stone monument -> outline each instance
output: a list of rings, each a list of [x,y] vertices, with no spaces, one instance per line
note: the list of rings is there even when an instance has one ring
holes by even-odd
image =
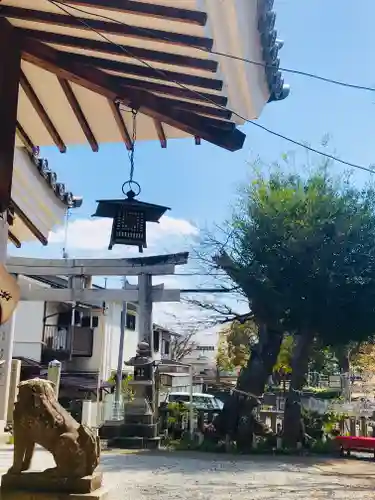
[[[136,355],[125,364],[134,367],[134,379],[130,384],[135,396],[124,404],[124,420],[122,424],[116,428],[116,434],[111,436],[109,443],[110,446],[122,448],[158,448],[160,443],[160,438],[158,435],[158,426],[155,420],[155,412],[156,408],[154,375],[155,367],[155,363],[153,359],[150,346],[147,342],[143,341],[138,344]]]
[[[100,459],[100,440],[91,429],[78,423],[57,401],[54,384],[50,381],[36,378],[19,383],[18,397],[13,414],[14,448],[13,465],[6,474],[2,476],[1,487],[1,499],[59,499],[80,497],[94,499],[103,499],[107,493],[102,486],[102,474],[95,471]],[[50,452],[55,460],[56,467],[36,472],[29,472],[35,445],[40,445]]]

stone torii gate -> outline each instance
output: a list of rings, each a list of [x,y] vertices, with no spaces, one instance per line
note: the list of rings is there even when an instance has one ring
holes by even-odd
[[[21,300],[38,301],[84,302],[89,303],[134,302],[138,303],[138,324],[139,340],[145,340],[152,346],[153,325],[152,316],[153,302],[180,302],[180,289],[165,289],[163,284],[152,286],[152,276],[174,275],[176,265],[187,265],[189,253],[180,253],[154,256],[150,257],[122,259],[49,259],[14,257],[7,257],[7,272],[20,276],[69,276],[69,287],[64,289],[38,288],[30,286],[29,288],[21,287]],[[91,278],[96,276],[138,276],[138,285],[128,285],[121,289],[105,289],[91,288]],[[6,361],[0,378],[7,378],[6,364],[11,362],[14,336],[14,329],[12,328],[9,335],[0,336],[0,348]],[[0,387],[0,419],[2,419],[2,413],[7,411],[8,386],[9,380],[2,380]]]

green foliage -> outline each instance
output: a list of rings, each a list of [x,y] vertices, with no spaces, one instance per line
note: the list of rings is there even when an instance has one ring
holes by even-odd
[[[133,379],[133,375],[131,374],[127,374],[129,375],[123,375],[121,389],[122,395],[129,401],[131,401],[134,397],[134,392],[131,387],[130,383]],[[116,372],[113,372],[110,377],[108,381],[109,382],[115,384],[116,382]]]
[[[306,433],[315,440],[321,440],[324,433],[325,434],[331,434],[341,421],[343,420],[344,416],[334,412],[328,412],[322,415],[318,413],[309,411],[303,410],[302,415],[304,421],[305,429]]]
[[[291,365],[294,343],[294,337],[289,334],[285,335],[281,345],[280,351],[278,356],[277,361],[274,367],[274,371],[282,372],[285,374],[289,374],[292,370]]]
[[[315,339],[311,351],[310,356],[309,367],[309,371],[318,373],[322,375],[328,376],[339,372],[339,368],[337,359],[334,350],[329,346],[324,346],[320,340],[321,339]]]
[[[170,402],[167,407],[168,411],[168,425],[172,426],[183,423],[181,422],[188,417],[189,409],[187,405],[182,402]]]
[[[304,392],[309,392],[313,393],[313,396],[319,399],[325,399],[323,400],[332,399],[337,399],[339,398],[341,394],[341,390],[339,389],[332,389],[328,387],[318,388],[320,387],[308,387],[304,388]]]
[[[309,331],[319,335],[322,345],[344,344],[352,340],[366,339],[374,331],[375,323],[375,206],[375,190],[371,184],[360,190],[352,185],[348,177],[334,178],[329,174],[327,168],[319,168],[305,177],[300,174],[283,173],[277,167],[267,176],[258,173],[242,194],[230,224],[231,236],[229,255],[234,266],[236,280],[249,300],[251,309],[257,318],[291,332]]]
[[[221,370],[226,371],[231,371],[236,368],[240,368],[246,365],[250,355],[250,348],[257,341],[258,335],[258,329],[254,321],[249,320],[242,323],[238,321],[234,321],[220,333],[220,338],[216,360],[217,367]]]

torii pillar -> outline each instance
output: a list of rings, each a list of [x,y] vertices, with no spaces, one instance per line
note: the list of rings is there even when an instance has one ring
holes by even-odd
[[[21,51],[15,31],[7,20],[0,18],[0,264],[6,263],[8,235],[8,212],[11,196],[17,117],[18,94],[21,65]],[[0,367],[0,433],[3,432],[7,417],[7,412],[14,332],[14,320],[13,318],[0,328],[0,358],[5,361]]]

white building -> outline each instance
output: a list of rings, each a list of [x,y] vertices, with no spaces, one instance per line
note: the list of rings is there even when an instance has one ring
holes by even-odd
[[[63,364],[63,371],[85,372],[100,373],[101,380],[108,380],[111,374],[117,367],[120,336],[120,326],[121,304],[109,304],[104,307],[90,304],[77,304],[75,308],[69,303],[24,301],[20,301],[15,314],[13,357],[28,358],[45,365],[53,359],[59,359]],[[138,339],[136,306],[128,303],[127,307],[125,336],[123,356],[125,361],[135,355]],[[32,278],[20,277],[20,286],[43,287],[60,286],[67,285],[67,280],[62,278]]]
[[[118,363],[121,327],[120,325],[122,304],[117,303],[105,304],[77,304],[73,307],[72,303],[52,302],[20,301],[15,314],[13,357],[30,359],[45,366],[53,359],[57,359],[63,363],[63,372],[70,372],[86,374],[95,374],[96,379],[99,372],[101,381],[107,381],[117,368]],[[139,340],[137,308],[136,304],[128,303],[125,322],[125,332],[123,352],[123,360],[126,361],[135,355]],[[65,287],[69,284],[66,278],[56,277],[22,277],[18,278],[21,289],[25,287],[31,288],[40,287]],[[154,324],[153,350],[155,359],[169,359],[169,353],[170,333]]]
[[[218,336],[217,332],[213,330],[198,332],[193,340],[195,344],[194,350],[188,355],[184,357],[184,362],[193,366],[194,372],[197,375],[203,375],[210,371],[215,370],[216,366],[216,359],[218,343]]]

